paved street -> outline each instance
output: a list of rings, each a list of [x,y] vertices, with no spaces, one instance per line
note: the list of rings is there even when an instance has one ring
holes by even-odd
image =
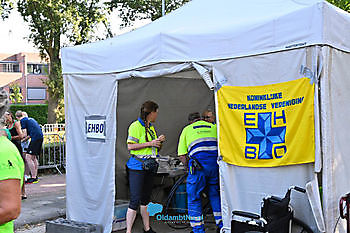
[[[65,216],[66,209],[65,184],[65,175],[47,175],[41,177],[39,182],[35,184],[27,184],[26,188],[28,199],[22,201],[22,207],[20,216],[15,222],[16,233],[45,233],[45,221]],[[190,228],[182,229],[175,229],[171,228],[164,222],[151,218],[151,225],[156,232],[161,233],[171,233],[175,232],[180,233],[188,233],[192,230]],[[142,233],[143,231],[142,221],[139,214],[132,231],[136,233]],[[211,224],[206,227],[206,233],[216,233],[216,228],[214,224]],[[125,232],[125,230],[121,230],[114,232],[118,233]]]
[[[46,232],[45,223],[44,221],[43,223],[41,223],[33,225],[27,225],[23,226],[20,228],[15,230],[15,233],[44,233]]]
[[[158,233],[187,233],[191,232],[191,228],[181,229],[174,229],[170,227],[165,223],[161,221],[156,220],[151,218],[151,225],[154,231],[155,231]],[[143,229],[142,222],[140,215],[138,215],[138,217],[136,220],[133,230],[134,233],[143,233]],[[216,228],[215,224],[211,224],[206,226],[206,233],[216,233]],[[119,231],[115,231],[115,233],[120,233],[125,232],[125,230],[121,230]]]
[[[45,232],[45,228],[43,222],[49,219],[54,219],[61,216],[65,215],[66,208],[65,191],[65,175],[48,175],[44,176],[41,176],[39,182],[35,184],[25,184],[28,199],[22,201],[21,212],[19,218],[15,220],[15,224],[16,232],[31,233],[38,233]],[[34,224],[35,228],[32,232],[27,229],[31,229]],[[37,226],[38,223],[42,225]]]

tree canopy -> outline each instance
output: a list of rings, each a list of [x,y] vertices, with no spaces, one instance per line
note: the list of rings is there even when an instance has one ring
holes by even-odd
[[[65,38],[66,44],[77,45],[99,38],[94,38],[93,33],[99,23],[103,23],[108,29],[108,24],[107,20],[108,10],[105,5],[100,3],[100,0],[18,0],[17,7],[24,20],[28,22],[31,33],[28,38],[39,50],[42,58],[48,58],[49,62],[49,79],[45,82],[48,87],[49,98],[48,103],[48,122],[53,123],[56,121],[55,110],[58,106],[59,100],[63,98],[63,83],[61,71],[60,53],[60,49],[63,43],[62,39]],[[107,29],[106,36],[111,36],[110,30]]]
[[[0,15],[2,19],[4,19],[8,18],[8,17],[10,13],[13,8],[14,4],[14,2],[10,0],[0,0],[1,1],[0,4]]]
[[[155,20],[161,16],[162,8],[162,0],[110,0],[104,1],[100,0],[0,0],[0,15],[2,19],[6,19],[17,1],[17,8],[25,21],[29,23],[29,28],[31,32],[28,38],[39,50],[42,57],[48,59],[50,63],[49,70],[49,78],[46,82],[48,89],[49,97],[48,106],[48,122],[52,123],[56,121],[55,110],[63,108],[61,107],[57,108],[63,97],[63,84],[61,71],[60,50],[63,44],[76,45],[112,36],[107,19],[110,10],[117,9],[122,20],[122,27],[131,26],[136,20],[147,19]],[[171,12],[191,0],[165,0],[166,9],[166,13]],[[327,1],[344,10],[350,13],[350,0],[327,0]],[[105,25],[105,35],[97,37],[93,34],[98,25]]]
[[[137,20],[146,19],[150,19],[153,21],[161,17],[162,15],[162,0],[111,0],[109,4],[111,9],[116,9],[119,11],[119,15],[122,20],[122,27],[130,26]],[[191,0],[165,0],[165,4],[166,14],[180,7]]]
[[[330,3],[350,13],[350,1],[348,0],[326,0]]]

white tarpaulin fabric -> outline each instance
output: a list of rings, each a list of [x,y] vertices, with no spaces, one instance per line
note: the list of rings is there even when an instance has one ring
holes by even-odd
[[[276,196],[283,197],[290,186],[295,185],[301,187],[305,187],[306,183],[314,178],[313,169],[313,165],[311,164],[287,166],[286,167],[264,168],[258,168],[240,167],[220,161],[220,176],[222,207],[222,212],[224,227],[230,229],[232,212],[234,210],[241,210],[250,212],[260,214],[261,201],[265,197],[273,195]],[[293,192],[291,196],[291,204],[294,210],[294,216],[308,224],[316,233],[316,224],[306,194],[295,192]]]
[[[346,233],[346,220],[340,219],[335,232],[334,229],[339,217],[339,208],[338,204],[341,197],[350,192],[350,162],[349,155],[350,147],[349,138],[350,120],[349,122],[350,108],[349,102],[350,96],[350,79],[348,75],[347,76],[350,62],[350,54],[329,48],[324,48],[324,55],[325,65],[323,79],[321,79],[321,105],[322,127],[323,163],[323,204],[324,214],[326,221],[326,232]]]
[[[314,164],[308,164],[269,168],[261,168],[241,167],[228,164],[220,160],[220,185],[222,201],[223,223],[226,228],[230,228],[231,216],[232,210],[240,210],[260,213],[260,205],[262,198],[271,195],[283,196],[290,186],[295,185],[305,188],[306,184],[314,179]],[[305,75],[300,72],[300,67],[305,67],[310,66],[317,50],[314,48],[307,48],[282,52],[230,60],[223,63],[214,62],[214,76],[215,80],[223,80],[220,85],[231,86],[257,86],[284,82],[300,78]],[[292,193],[292,204],[297,218],[301,219],[316,230],[316,224],[312,212],[311,207],[305,194]],[[315,111],[319,111],[316,106]]]
[[[224,59],[283,50],[298,47],[309,46],[315,44],[327,44],[350,52],[350,31],[347,26],[350,21],[350,17],[344,12],[321,0],[252,0],[248,1],[234,0],[192,0],[183,7],[161,18],[150,24],[129,33],[108,40],[62,49],[62,64],[64,73],[104,73],[128,71],[145,66],[165,62],[182,62],[212,60]]]
[[[263,85],[288,81],[300,78],[301,67],[305,67],[318,74],[323,67],[320,86],[320,98],[315,94],[315,104],[321,106],[320,112],[315,107],[316,155],[316,164],[292,166],[273,169],[257,170],[220,163],[222,198],[224,222],[227,227],[232,209],[240,208],[258,213],[257,204],[264,194],[282,195],[290,184],[303,186],[314,178],[313,171],[323,173],[323,208],[327,232],[332,232],[338,216],[338,198],[350,189],[348,162],[346,156],[350,145],[347,141],[347,135],[350,124],[346,117],[350,114],[348,100],[349,79],[346,77],[350,50],[350,18],[348,14],[321,0],[253,0],[249,1],[229,0],[193,0],[182,8],[144,27],[127,34],[100,42],[62,49],[62,63],[65,86],[65,92],[67,135],[67,215],[69,219],[102,224],[106,233],[110,231],[113,212],[114,188],[115,142],[116,138],[117,80],[132,77],[158,77],[194,68],[194,64],[203,66],[214,73],[214,85],[243,86]],[[106,118],[106,141],[86,141],[84,119],[95,115]],[[311,209],[304,196],[293,198],[297,215],[314,227]],[[311,52],[307,50],[316,48],[323,53]],[[208,72],[200,68],[198,70],[207,77]],[[271,186],[271,181],[280,183],[277,187]],[[322,138],[322,160],[320,146],[319,139]],[[344,232],[344,226],[338,226],[339,232]]]
[[[93,75],[88,77],[79,75],[71,75],[65,77],[66,128],[67,180],[66,197],[67,203],[67,218],[71,220],[103,225],[105,233],[111,232],[114,206],[115,192],[115,156],[116,122],[117,84],[115,75]],[[105,116],[106,123],[105,127],[106,137],[105,141],[91,141],[86,139],[85,116]]]

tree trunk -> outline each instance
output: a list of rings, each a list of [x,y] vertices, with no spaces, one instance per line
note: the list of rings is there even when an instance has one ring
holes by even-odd
[[[50,62],[50,69],[49,78],[46,82],[48,89],[49,98],[48,99],[48,117],[47,122],[50,124],[57,123],[56,120],[56,115],[55,110],[57,107],[59,103],[59,99],[64,97],[63,96],[63,82],[61,70],[61,62],[59,56],[59,47],[55,48],[56,49],[52,49],[49,54]]]
[[[54,110],[57,108],[58,104],[58,100],[55,99],[49,96],[48,101],[48,117],[47,122],[48,124],[52,124],[56,123],[56,115]]]

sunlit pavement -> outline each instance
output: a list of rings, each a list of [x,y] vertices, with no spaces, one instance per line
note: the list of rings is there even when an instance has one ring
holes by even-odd
[[[39,177],[40,181],[38,183],[28,184],[25,185],[26,190],[27,198],[26,200],[22,200],[21,213],[19,217],[15,221],[15,228],[20,228],[26,226],[27,224],[31,225],[43,222],[49,219],[54,219],[65,215],[66,209],[66,201],[65,190],[66,186],[65,181],[65,175],[47,175]]]
[[[28,199],[22,201],[22,205],[21,214],[19,218],[15,220],[15,233],[45,233],[45,221],[65,216],[66,206],[65,187],[66,189],[65,175],[47,175],[40,177],[40,182],[33,184],[28,184],[25,186]],[[174,229],[168,226],[164,221],[157,220],[153,217],[151,219],[151,227],[158,233],[170,233],[174,232],[179,233],[189,233],[192,228],[180,229]],[[143,233],[143,226],[139,213],[133,228],[133,232],[138,233]],[[213,224],[209,224],[206,228],[206,233],[216,233],[216,226]],[[125,232],[125,230],[115,231],[117,233]]]

